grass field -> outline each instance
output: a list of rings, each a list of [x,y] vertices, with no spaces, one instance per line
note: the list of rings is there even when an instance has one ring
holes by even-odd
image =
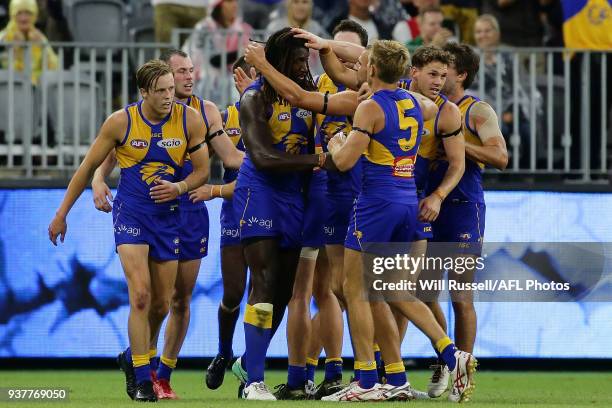
[[[477,387],[473,401],[468,404],[477,407],[574,407],[578,406],[599,407],[612,407],[612,373],[566,372],[479,372],[477,376]],[[62,387],[69,389],[69,402],[12,402],[0,401],[0,406],[13,406],[18,408],[33,407],[39,408],[46,407],[134,407],[135,403],[128,399],[124,389],[123,375],[118,371],[65,371],[0,371],[0,387],[30,388],[35,387]],[[224,384],[219,390],[213,391],[203,388],[203,371],[180,370],[173,374],[173,386],[181,399],[177,401],[164,401],[160,403],[167,406],[209,408],[234,408],[247,406],[260,407],[266,406],[271,403],[241,401],[236,399],[237,382],[229,371]],[[408,404],[423,406],[445,407],[456,405],[447,402],[444,395],[441,399],[429,401],[383,403],[391,407]],[[302,401],[298,402],[271,402],[280,408],[285,406],[317,408],[334,404],[317,401]],[[416,388],[424,389],[427,382],[429,373],[425,371],[416,371],[409,374],[410,381]],[[275,385],[285,380],[286,374],[280,371],[268,372],[267,381],[268,385]],[[360,403],[360,407],[371,404]]]

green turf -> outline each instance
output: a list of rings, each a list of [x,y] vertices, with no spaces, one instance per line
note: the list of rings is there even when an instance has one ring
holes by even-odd
[[[612,373],[531,372],[527,373],[515,372],[478,372],[476,380],[477,386],[473,401],[468,404],[478,407],[539,407],[612,406]],[[9,403],[0,401],[0,406],[31,407],[134,407],[135,403],[129,400],[124,390],[123,374],[118,371],[0,371],[0,387],[64,387],[70,390],[69,402],[52,403],[40,402],[29,402]],[[267,406],[271,403],[241,401],[236,399],[237,383],[229,371],[223,386],[219,390],[211,391],[203,388],[203,371],[178,370],[173,376],[173,386],[181,399],[177,401],[163,401],[164,406],[171,404],[179,407],[218,408],[236,408],[245,406],[260,407]],[[416,388],[424,389],[427,382],[428,371],[410,372],[410,381]],[[333,404],[311,401],[300,402],[274,402],[275,406],[309,407],[316,408]],[[413,405],[443,407],[456,405],[446,402],[445,395],[438,400],[428,401],[408,402]],[[284,372],[268,372],[267,383],[275,386],[286,378]],[[385,403],[386,406],[394,407],[408,403]],[[360,408],[369,404],[359,403]]]

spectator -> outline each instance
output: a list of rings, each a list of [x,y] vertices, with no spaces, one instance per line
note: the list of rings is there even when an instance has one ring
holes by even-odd
[[[47,69],[56,71],[58,64],[56,55],[49,45],[46,36],[39,30],[34,25],[38,15],[38,6],[35,0],[11,0],[9,7],[10,20],[6,27],[0,33],[0,43],[26,41],[36,43],[31,48],[31,80],[34,85],[38,84],[38,80],[43,71],[43,53],[46,53],[47,63]],[[14,49],[13,62],[13,70],[23,72],[26,67],[26,48],[22,46],[16,46]],[[0,60],[0,66],[5,69],[8,68],[8,56],[4,55]]]
[[[453,37],[453,33],[449,30],[441,26],[444,19],[443,13],[439,7],[433,6],[422,9],[418,17],[420,34],[419,36],[405,44],[410,50],[423,45],[433,45],[442,46]]]
[[[602,165],[600,152],[607,147],[602,145],[602,135],[609,129],[602,129],[601,122],[601,104],[602,92],[606,92],[607,98],[604,114],[609,117],[612,106],[612,62],[608,53],[606,63],[600,52],[590,52],[588,70],[584,63],[585,54],[581,52],[572,53],[570,65],[571,77],[570,93],[571,97],[570,111],[572,143],[571,147],[572,167],[577,167],[581,162],[575,158],[581,157],[582,136],[587,136],[583,130],[584,120],[588,120],[590,135],[590,158],[591,168],[598,168]],[[563,16],[563,35],[565,47],[572,49],[586,49],[596,51],[608,51],[612,46],[612,7],[609,1],[561,0]],[[590,96],[589,101],[584,100],[582,92],[582,79],[584,74],[588,75],[590,85]],[[602,68],[606,69],[603,75],[607,77],[606,89],[601,85],[603,81],[602,74]],[[589,104],[591,108],[581,115]]]
[[[271,14],[279,10],[282,0],[243,0],[241,4],[242,14],[243,12],[244,21],[254,28],[256,30],[261,30],[266,29],[270,21]]]
[[[231,77],[231,66],[237,60],[239,51],[248,44],[252,29],[250,25],[246,23],[238,16],[238,0],[214,0],[209,6],[210,15],[196,25],[195,30],[187,40],[183,47],[183,51],[187,52],[191,57],[195,68],[196,93],[225,106],[229,101],[225,99],[234,92],[233,81],[227,79]],[[227,58],[223,65],[223,54]]]
[[[316,21],[312,19],[313,5],[312,0],[286,0],[287,11],[286,16],[280,16],[269,23],[266,29],[266,37],[269,37],[273,33],[285,27],[297,27],[302,28],[320,37],[328,37],[328,34],[324,28]]]
[[[406,26],[405,22],[409,16],[404,9],[400,0],[379,0],[373,13],[376,19],[383,28],[383,32],[387,33],[388,32],[392,33],[392,38],[395,38],[395,30],[396,26]]]
[[[285,16],[281,16],[271,21],[266,30],[266,38],[275,32],[285,27],[299,27],[304,29],[321,37],[327,38],[329,35],[321,25],[316,21],[312,19],[313,5],[312,0],[286,0],[286,4],[287,12]],[[318,51],[310,50],[309,67],[314,74],[321,74],[323,70],[319,57]]]
[[[536,115],[541,114],[541,95],[536,91],[535,100],[531,100],[520,83],[525,83],[526,75],[519,66],[519,77],[515,84],[513,72],[513,58],[509,52],[495,52],[500,46],[500,28],[495,16],[486,14],[478,17],[475,24],[474,31],[475,40],[478,47],[483,53],[484,68],[484,95],[479,96],[489,103],[496,110],[500,108],[498,113],[501,117],[501,129],[505,138],[509,140],[513,133],[515,119],[518,120],[519,135],[521,142],[521,167],[525,167],[529,162],[530,120],[537,120],[537,118],[530,118],[530,103],[537,103]],[[470,88],[470,93],[477,94],[480,89],[480,74]],[[515,85],[518,96],[517,102],[519,118],[514,117],[514,95]],[[501,107],[498,103],[496,96],[496,88],[501,86]],[[501,74],[501,82],[498,84],[496,79],[498,68]]]
[[[445,18],[453,21],[459,26],[460,38],[461,42],[470,44],[474,44],[474,25],[478,15],[478,0],[442,0],[442,4],[441,7],[444,14]]]
[[[539,16],[539,2],[531,0],[491,0],[483,3],[482,12],[486,14],[492,14],[498,20],[501,31],[501,42],[508,45],[520,47],[541,46],[543,37],[542,23]]]
[[[440,0],[401,0],[401,3],[408,16],[407,16],[406,20],[397,23],[393,31],[393,39],[403,43],[408,43],[417,38],[420,34],[419,22],[418,16],[425,8],[438,7]]]
[[[154,18],[155,38],[157,42],[167,43],[171,41],[171,36],[173,28],[192,29],[195,24],[206,16],[206,9],[204,0],[151,0],[154,8]]]
[[[341,15],[334,19],[328,28],[328,32],[333,30],[334,27],[341,21],[345,19],[349,19],[358,23],[367,31],[370,43],[375,40],[381,38],[391,38],[391,34],[390,30],[386,30],[383,24],[377,20],[376,16],[372,14],[370,9],[373,4],[374,0],[348,0],[348,10],[345,10]]]

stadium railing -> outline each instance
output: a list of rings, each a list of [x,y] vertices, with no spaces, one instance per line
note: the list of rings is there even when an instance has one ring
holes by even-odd
[[[36,85],[31,85],[32,62],[32,43],[2,43],[0,47],[0,168],[5,169],[1,177],[62,178],[70,174],[79,164],[104,117],[139,97],[133,75],[136,67],[172,44],[144,43],[51,43],[58,56],[60,74],[44,69]],[[483,57],[477,80],[470,92],[488,101],[498,113],[500,124],[504,125],[510,158],[506,174],[571,176],[585,182],[608,175],[608,161],[612,156],[608,144],[609,111],[610,99],[607,93],[610,52],[575,51],[571,57],[565,49],[539,48],[501,48],[494,50],[496,63],[487,65]],[[183,50],[192,55],[198,76],[195,93],[216,103],[221,109],[239,98],[234,88],[230,67],[236,55],[240,55],[248,38],[264,40],[264,32],[245,32],[192,30],[173,30],[173,47],[184,43]],[[25,48],[24,70],[20,72],[14,70],[15,51],[21,47]],[[315,59],[311,67],[316,74],[322,71]],[[599,110],[596,124],[591,121],[592,110]]]

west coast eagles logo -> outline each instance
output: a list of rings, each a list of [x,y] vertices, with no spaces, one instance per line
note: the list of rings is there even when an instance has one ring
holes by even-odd
[[[146,182],[149,185],[158,183],[162,180],[164,176],[174,176],[175,172],[173,167],[163,163],[157,162],[150,162],[145,164],[140,168],[140,172],[142,176],[142,180]]]
[[[300,134],[295,134],[291,133],[293,134],[289,134],[283,138],[283,143],[285,147],[285,152],[292,154],[300,154],[302,150],[307,144],[308,142],[306,137]]]

